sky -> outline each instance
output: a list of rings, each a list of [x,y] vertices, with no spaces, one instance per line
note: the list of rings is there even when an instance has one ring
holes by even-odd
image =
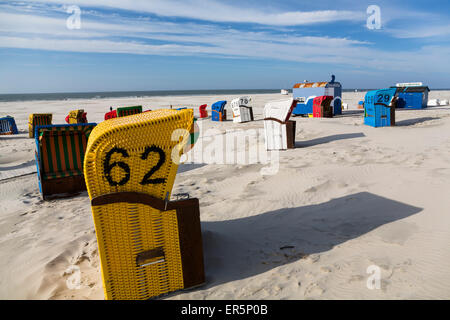
[[[450,0],[416,0],[387,1],[273,0],[96,0],[0,1],[0,94],[17,93],[176,90],[243,89],[272,89],[291,88],[296,82],[311,81],[328,81],[333,73],[344,88],[384,88],[399,82],[422,82],[432,88],[450,88]]]

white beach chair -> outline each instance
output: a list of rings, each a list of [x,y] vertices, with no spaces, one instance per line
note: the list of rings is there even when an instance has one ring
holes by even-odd
[[[264,112],[265,144],[267,150],[283,150],[290,149],[295,147],[295,138],[296,122],[289,120],[291,114],[297,103],[297,101],[292,98],[288,100],[270,102],[265,105]]]
[[[240,123],[252,121],[254,120],[252,107],[251,106],[251,101],[252,101],[251,97],[245,96],[243,97],[237,98],[231,101],[231,105],[233,116],[233,122],[236,123]]]

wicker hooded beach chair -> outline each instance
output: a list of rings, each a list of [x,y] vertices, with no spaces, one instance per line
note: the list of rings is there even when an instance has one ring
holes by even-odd
[[[365,96],[364,105],[364,124],[369,126],[376,127],[395,126],[395,119],[396,99],[397,101],[396,92],[396,88],[390,88],[388,89],[384,89],[368,91]]]
[[[231,101],[231,106],[233,114],[233,121],[234,123],[238,123],[249,122],[254,120],[253,111],[251,104],[252,98],[246,96],[244,97],[237,98]]]
[[[93,131],[90,137],[85,158],[84,170],[87,188],[90,197],[100,256],[105,299],[147,299],[178,290],[193,287],[204,283],[203,253],[200,224],[199,201],[193,198],[183,200],[169,201],[178,166],[175,159],[181,155],[183,144],[189,143],[190,132],[193,124],[193,110],[187,109],[178,111],[165,109],[114,119],[100,123]],[[178,140],[172,141],[172,133],[178,129],[182,129]]]
[[[227,103],[227,101],[218,101],[211,105],[212,113],[211,121],[226,121],[227,119],[227,113],[225,107]]]
[[[142,113],[142,106],[133,106],[129,107],[121,107],[117,108],[117,117],[122,117],[137,114]]]
[[[292,98],[288,100],[270,102],[265,105],[264,112],[265,144],[267,150],[283,150],[295,148],[295,142],[296,122],[289,119],[297,103],[297,101]]]
[[[318,96],[313,99],[313,117],[318,118],[332,118],[333,116],[333,108],[331,104],[332,100],[334,99],[333,96]]]
[[[83,164],[88,138],[92,130],[96,125],[94,122],[89,124],[54,125],[46,126],[37,126],[35,130],[37,172],[39,183],[39,187],[44,201],[49,195],[62,194],[74,194],[86,190],[83,174]]]
[[[200,118],[207,118],[208,116],[208,111],[206,110],[207,106],[207,104],[202,104],[204,105],[199,106],[199,110]]]
[[[10,116],[8,116],[0,118],[0,135],[7,135],[18,134],[18,131],[14,118]]]
[[[30,114],[29,117],[28,125],[29,129],[29,136],[30,138],[34,138],[35,131],[35,127],[38,126],[52,125],[52,114]]]
[[[79,110],[74,110],[70,111],[68,116],[65,119],[68,124],[74,124],[87,123],[87,113],[85,113],[83,109],[77,109]]]

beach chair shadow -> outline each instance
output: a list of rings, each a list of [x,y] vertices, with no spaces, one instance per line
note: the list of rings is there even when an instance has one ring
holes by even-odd
[[[206,288],[233,281],[248,278],[268,271],[277,267],[303,259],[309,255],[325,252],[340,244],[359,237],[381,226],[410,216],[418,213],[423,209],[366,192],[361,192],[320,204],[294,208],[289,208],[277,210],[250,217],[224,221],[202,222],[206,278]]]
[[[344,117],[348,117],[359,116],[364,114],[364,110],[362,109],[359,109],[355,110],[346,110],[340,115],[336,115],[335,117],[343,118]]]
[[[396,126],[410,126],[421,123],[433,120],[441,119],[438,117],[423,117],[421,118],[409,119],[396,122]]]
[[[340,134],[323,137],[307,141],[296,141],[295,146],[297,148],[309,147],[313,146],[327,143],[340,140],[348,139],[361,138],[366,136],[362,133],[351,133],[349,134]]]
[[[202,163],[201,164],[197,163],[189,163],[187,164],[181,164],[179,165],[177,173],[181,173],[193,170],[206,166],[206,164]]]

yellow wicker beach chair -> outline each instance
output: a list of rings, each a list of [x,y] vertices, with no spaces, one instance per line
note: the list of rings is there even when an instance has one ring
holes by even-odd
[[[70,124],[74,124],[87,123],[86,113],[85,113],[83,109],[77,109],[79,110],[74,110],[70,111],[68,117],[66,118],[66,122]]]
[[[199,200],[194,198],[177,201],[169,201],[178,166],[174,161],[181,154],[183,145],[188,143],[193,120],[193,111],[188,109],[180,111],[163,109],[120,118],[115,118],[101,123],[93,130],[88,143],[84,166],[85,179],[92,207],[94,221],[99,249],[104,289],[106,299],[147,299],[178,290],[201,285],[204,281],[203,255],[199,213]],[[182,134],[178,140],[172,142],[172,134],[176,129],[181,129]]]
[[[29,129],[29,137],[34,139],[35,135],[35,128],[36,126],[40,126],[51,125],[52,123],[52,114],[30,114],[29,117],[28,125]]]

